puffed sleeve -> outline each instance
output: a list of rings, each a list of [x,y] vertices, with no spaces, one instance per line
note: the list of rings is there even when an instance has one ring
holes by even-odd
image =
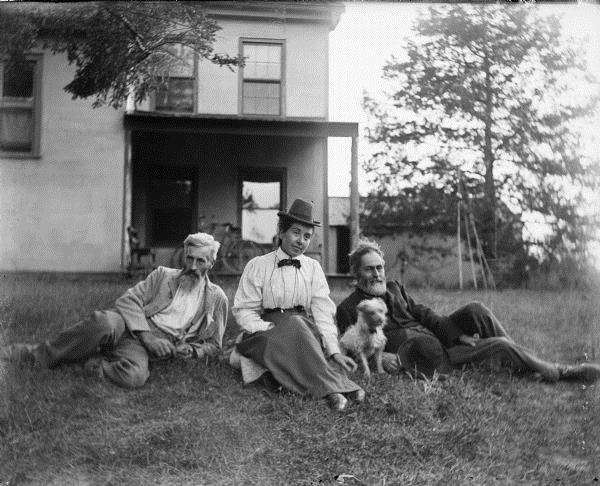
[[[310,306],[312,315],[316,325],[322,335],[323,345],[325,349],[325,353],[327,357],[340,352],[337,328],[334,321],[336,306],[329,296],[330,290],[324,273],[319,263],[313,259],[313,273],[311,287],[311,302]]]
[[[262,320],[260,316],[263,310],[262,304],[263,290],[263,272],[260,271],[260,257],[256,257],[248,262],[242,274],[234,299],[234,304],[232,311],[234,317],[238,325],[245,331],[251,333],[268,330],[272,325],[272,323]]]

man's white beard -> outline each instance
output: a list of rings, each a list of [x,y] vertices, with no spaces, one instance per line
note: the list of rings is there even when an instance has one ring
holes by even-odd
[[[200,278],[197,274],[191,273],[187,273],[181,276],[180,283],[180,287],[183,292],[188,293],[192,292],[193,290],[197,288],[202,278],[200,275]]]
[[[386,286],[386,280],[382,279],[381,281],[370,281],[360,280],[358,286],[367,293],[371,295],[377,296],[381,296],[385,294],[387,289]]]

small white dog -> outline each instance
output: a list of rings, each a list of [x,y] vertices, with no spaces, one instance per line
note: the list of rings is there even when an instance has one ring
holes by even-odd
[[[383,373],[382,359],[383,353],[387,340],[383,332],[383,328],[387,321],[387,307],[383,299],[379,298],[361,300],[357,307],[358,314],[356,323],[349,327],[340,339],[340,346],[344,354],[350,354],[359,359],[362,365],[364,376],[370,379],[370,370],[368,362],[368,358],[374,355],[377,373]]]

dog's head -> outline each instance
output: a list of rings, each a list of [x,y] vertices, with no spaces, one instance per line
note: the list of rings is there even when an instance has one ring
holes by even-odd
[[[380,298],[364,299],[357,306],[357,310],[362,316],[364,321],[370,329],[375,329],[380,326],[384,326],[387,319],[387,307],[383,299]]]

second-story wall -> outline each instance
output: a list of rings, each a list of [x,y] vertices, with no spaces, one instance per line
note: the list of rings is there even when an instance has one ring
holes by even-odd
[[[240,53],[240,39],[257,39],[283,41],[284,48],[283,79],[283,116],[294,117],[327,118],[328,96],[328,43],[329,27],[325,24],[294,23],[282,21],[236,20],[218,19],[219,25],[222,29],[217,34],[215,45],[215,52],[236,55]],[[205,61],[199,64],[198,83],[198,113],[207,114],[234,115],[240,114],[240,74],[238,68],[234,71]]]

